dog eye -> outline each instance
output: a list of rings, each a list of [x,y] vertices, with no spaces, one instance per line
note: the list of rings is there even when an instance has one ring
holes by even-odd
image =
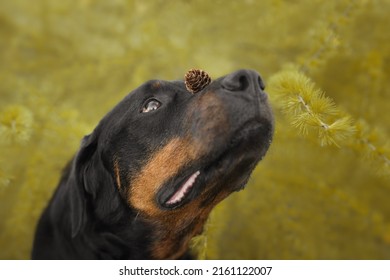
[[[150,100],[146,103],[142,109],[142,113],[147,113],[158,109],[161,105],[161,104],[158,100],[154,99],[153,99],[151,100]]]

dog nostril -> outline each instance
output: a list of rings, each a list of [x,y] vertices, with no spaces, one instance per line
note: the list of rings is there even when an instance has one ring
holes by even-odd
[[[249,84],[248,78],[245,76],[241,76],[239,79],[239,88],[237,89],[242,90],[243,90],[247,88]]]
[[[225,77],[222,82],[222,85],[225,89],[233,91],[238,91],[245,90],[249,85],[249,79],[248,74],[244,71],[238,71],[236,72],[231,74]]]

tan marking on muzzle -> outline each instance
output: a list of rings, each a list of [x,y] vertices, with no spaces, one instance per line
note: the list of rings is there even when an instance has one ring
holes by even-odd
[[[196,150],[192,143],[188,140],[180,138],[174,138],[167,143],[163,148],[155,153],[148,161],[137,177],[133,178],[130,188],[129,198],[128,199],[131,206],[141,211],[148,216],[155,216],[163,211],[157,207],[155,199],[157,191],[168,179],[176,175],[183,166],[196,158]]]
[[[173,210],[163,210],[158,207],[156,203],[156,194],[161,186],[169,179],[177,174],[184,165],[196,159],[198,150],[191,141],[180,138],[175,138],[170,141],[149,159],[145,166],[137,177],[133,179],[128,200],[131,206],[140,211],[141,216],[149,222],[155,229],[152,238],[153,242],[150,248],[153,257],[157,259],[174,259],[180,257],[187,249],[190,241],[193,236],[201,233],[204,224],[210,212],[217,203],[227,196],[224,192],[220,193],[214,202],[202,208],[201,203],[207,196],[207,193],[203,192],[194,200],[180,208]],[[182,232],[187,230],[188,226],[191,228],[184,237]]]
[[[188,130],[194,129],[197,130],[197,136],[194,140],[199,148],[201,153],[205,154],[213,152],[209,150],[218,143],[221,139],[227,137],[230,127],[229,119],[227,113],[227,109],[225,105],[215,92],[209,91],[197,98],[190,108],[188,109],[187,118],[194,122],[188,122]]]
[[[119,166],[118,159],[115,158],[114,161],[114,167],[115,177],[118,189],[121,189],[121,185],[120,172]]]

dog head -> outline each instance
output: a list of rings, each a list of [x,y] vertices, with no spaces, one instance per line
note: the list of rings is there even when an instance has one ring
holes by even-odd
[[[273,134],[273,118],[261,78],[254,70],[240,70],[215,80],[195,95],[187,91],[183,81],[168,81],[154,80],[147,82],[133,91],[103,118],[92,134],[86,137],[76,159],[76,165],[83,171],[79,181],[84,185],[85,192],[92,198],[96,213],[103,217],[109,209],[116,209],[116,204],[123,204],[145,221],[157,228],[161,235],[154,238],[167,241],[181,235],[190,237],[201,232],[204,223],[209,213],[215,205],[233,192],[241,189],[245,186],[252,171],[268,150]],[[167,246],[160,244],[159,249],[153,249],[155,258],[167,257]],[[79,215],[74,218],[76,232],[81,228],[83,216]]]

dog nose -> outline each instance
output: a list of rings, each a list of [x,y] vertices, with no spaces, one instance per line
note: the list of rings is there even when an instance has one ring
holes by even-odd
[[[223,80],[221,84],[223,88],[224,88],[231,91],[240,91],[244,90],[248,87],[250,83],[257,83],[261,90],[264,90],[265,87],[263,81],[260,76],[256,71],[250,70],[239,70],[237,71],[232,73],[226,76]]]

